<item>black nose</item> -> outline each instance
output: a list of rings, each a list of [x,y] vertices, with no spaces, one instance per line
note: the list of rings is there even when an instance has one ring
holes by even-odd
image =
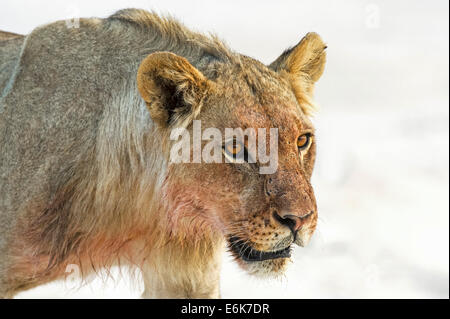
[[[295,237],[298,231],[302,226],[306,219],[313,214],[313,211],[308,212],[308,213],[301,216],[291,214],[287,213],[279,213],[278,211],[274,211],[273,213],[274,219],[278,221],[281,224],[288,227],[291,231],[294,236]]]
[[[290,229],[294,236],[295,236],[297,232],[300,228],[302,225],[302,221],[300,217],[295,215],[289,215],[280,216],[280,215],[276,210],[273,214],[275,219],[276,220],[281,224],[288,227]]]

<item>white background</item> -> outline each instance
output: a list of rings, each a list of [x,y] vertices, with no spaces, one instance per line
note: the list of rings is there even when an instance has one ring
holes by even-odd
[[[320,220],[317,231],[309,247],[295,249],[294,261],[284,279],[275,281],[260,281],[248,276],[226,257],[222,277],[222,295],[226,298],[254,297],[277,298],[329,298],[404,297],[449,298],[449,93],[448,84],[449,22],[447,0],[419,1],[216,1],[41,1],[7,0],[0,4],[0,29],[24,34],[41,24],[77,16],[92,16],[105,17],[121,8],[136,7],[172,14],[194,30],[215,32],[236,51],[269,63],[288,47],[297,43],[306,32],[317,31],[328,44],[328,62],[325,73],[316,90],[316,99],[322,108],[314,119],[318,132],[318,160],[313,182],[319,207]],[[139,280],[132,282],[127,275],[119,276],[115,273],[115,279],[98,279],[78,289],[64,289],[74,286],[75,282],[53,283],[17,295],[26,298],[42,297],[71,298],[138,297],[143,289]]]

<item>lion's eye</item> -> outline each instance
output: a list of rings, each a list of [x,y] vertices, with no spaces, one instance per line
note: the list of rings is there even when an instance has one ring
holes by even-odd
[[[231,140],[231,141],[226,142],[223,147],[224,153],[229,162],[234,162],[241,163],[248,160],[248,155],[245,146],[240,142],[235,140]]]
[[[233,156],[235,156],[240,153],[242,149],[242,145],[239,143],[240,144],[236,144],[231,142],[225,145],[226,151],[229,154]]]
[[[309,146],[311,137],[310,138],[310,134],[305,134],[303,135],[302,135],[298,138],[297,143],[298,148],[300,151],[305,149]]]

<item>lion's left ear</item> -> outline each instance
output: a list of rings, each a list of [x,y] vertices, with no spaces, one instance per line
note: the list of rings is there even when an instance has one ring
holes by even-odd
[[[326,46],[318,34],[314,33],[308,33],[297,45],[290,49],[285,51],[280,57],[270,64],[270,68],[284,76],[291,84],[298,101],[304,112],[309,116],[313,109],[312,97],[315,83],[321,76],[324,70],[326,59]]]

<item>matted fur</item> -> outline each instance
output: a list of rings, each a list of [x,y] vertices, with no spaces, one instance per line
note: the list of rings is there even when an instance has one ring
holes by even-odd
[[[0,146],[0,296],[10,297],[18,292],[64,276],[67,265],[78,264],[85,275],[97,269],[125,263],[142,268],[147,297],[219,297],[220,257],[225,237],[231,230],[236,234],[244,234],[237,218],[225,217],[229,208],[219,197],[238,200],[238,194],[223,193],[235,179],[227,167],[215,201],[211,194],[206,195],[204,185],[195,185],[192,174],[204,174],[203,168],[167,165],[170,143],[164,123],[188,127],[191,121],[205,113],[205,122],[212,118],[206,105],[222,105],[223,113],[216,119],[227,118],[233,101],[238,101],[258,113],[263,105],[295,105],[281,116],[296,112],[305,127],[311,126],[304,114],[310,114],[312,84],[317,80],[309,70],[298,70],[299,59],[285,54],[270,69],[251,59],[233,52],[214,36],[208,37],[189,30],[173,19],[163,18],[142,10],[129,9],[120,11],[106,19],[80,19],[80,28],[70,28],[62,21],[39,27],[25,37],[0,32],[0,93]],[[154,97],[155,90],[147,100],[145,93],[151,87],[136,80],[139,66],[150,53],[169,51],[176,57],[165,55],[160,69],[174,67],[170,62],[182,57],[186,67],[181,72],[196,74],[210,84],[201,89],[203,96],[186,104],[204,103],[192,116],[180,116],[169,121]],[[284,268],[284,261],[249,267],[250,272],[275,272]],[[298,190],[308,188],[314,155],[310,154]],[[235,110],[232,116],[247,123],[256,123],[252,117]],[[298,84],[294,73],[301,72],[310,76],[308,85]],[[264,125],[280,126],[281,120],[277,111]],[[316,35],[311,46],[323,56],[323,44]],[[307,229],[309,235],[315,227],[315,218]],[[278,178],[295,180],[283,172]],[[311,52],[300,45],[300,51]],[[255,248],[267,249],[263,244]],[[141,85],[141,98],[137,85]]]

